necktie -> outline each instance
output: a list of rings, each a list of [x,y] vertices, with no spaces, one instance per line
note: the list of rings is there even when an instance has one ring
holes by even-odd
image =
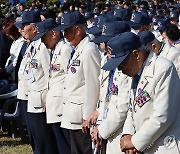
[[[71,53],[70,58],[69,57],[67,68],[69,68],[70,62],[75,52],[75,51],[74,49]]]
[[[25,52],[27,48],[28,42],[24,42],[21,49],[20,53],[23,58]]]
[[[50,64],[51,62],[53,57],[54,51],[54,49],[52,49],[50,53]]]

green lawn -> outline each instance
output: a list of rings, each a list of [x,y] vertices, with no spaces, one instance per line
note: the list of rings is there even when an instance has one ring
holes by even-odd
[[[9,136],[5,133],[0,132],[0,154],[32,154],[31,146],[28,144],[26,144],[22,143],[21,139],[19,138],[14,138],[14,139],[10,137],[7,137]]]

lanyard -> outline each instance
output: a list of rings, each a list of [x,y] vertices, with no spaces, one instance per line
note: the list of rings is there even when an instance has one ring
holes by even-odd
[[[110,71],[109,75],[108,84],[106,96],[107,99],[106,102],[109,102],[111,94],[111,88],[113,81],[114,74],[115,70],[111,70],[113,71]]]
[[[111,89],[113,84],[113,80],[115,69],[109,72],[108,86],[107,89],[106,97],[105,101],[107,102],[105,102],[103,114],[102,121],[105,119],[106,119],[108,110],[108,104],[110,100],[111,94],[112,89],[111,91]]]

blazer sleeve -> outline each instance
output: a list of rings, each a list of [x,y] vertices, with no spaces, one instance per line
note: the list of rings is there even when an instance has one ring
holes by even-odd
[[[140,151],[142,151],[146,149],[148,145],[152,144],[155,141],[169,128],[174,121],[175,120],[179,102],[178,95],[180,85],[179,84],[179,78],[175,69],[174,65],[169,65],[166,67],[162,67],[166,69],[164,71],[162,70],[158,72],[157,71],[155,77],[157,83],[154,90],[155,95],[153,103],[153,111],[149,119],[144,122],[142,126],[132,137],[132,142],[136,149]],[[159,72],[163,72],[160,75]]]
[[[85,54],[83,62],[83,69],[85,81],[85,100],[83,108],[83,119],[86,120],[87,120],[88,116],[94,111],[95,111],[98,101],[99,96],[99,92],[100,84],[98,79],[100,72],[100,55],[97,48],[97,51],[96,48],[91,48],[93,49],[89,49]]]

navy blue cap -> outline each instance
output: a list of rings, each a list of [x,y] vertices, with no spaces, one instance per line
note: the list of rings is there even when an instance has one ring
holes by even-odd
[[[153,18],[153,23],[154,25],[158,25],[158,21],[162,19],[159,18]]]
[[[105,64],[102,68],[102,69],[110,71],[113,70],[124,61],[124,60],[133,50],[138,49],[141,47],[141,44],[139,36],[131,32],[126,32],[121,34],[120,34],[114,37],[108,41],[107,46],[108,48],[111,52],[111,57]]]
[[[85,18],[80,12],[76,11],[75,12],[69,13],[64,14],[61,19],[61,25],[57,27],[57,29],[58,31],[63,30],[74,25],[80,24],[84,24],[86,23],[86,19]]]
[[[149,9],[154,9],[155,7],[156,6],[152,3],[150,4],[149,5]]]
[[[116,36],[118,34],[120,34],[124,32],[130,32],[131,31],[131,27],[126,23],[122,21],[114,21],[115,31]]]
[[[122,20],[126,20],[131,18],[131,12],[128,10],[124,8],[120,9],[118,9],[114,11],[114,16],[121,19]]]
[[[112,22],[108,22],[103,25],[102,34],[102,35],[92,40],[96,43],[106,42],[108,41],[113,37],[118,34],[122,34],[120,33],[131,31],[131,29],[129,25],[122,21],[116,21]]]
[[[114,23],[110,22],[106,23],[104,23],[102,30],[102,35],[94,39],[93,40],[94,43],[97,43],[106,42],[110,39],[115,35],[115,28]]]
[[[168,13],[170,12],[166,13],[164,17],[165,19],[169,19],[170,17],[170,13]]]
[[[140,8],[138,12],[142,12],[148,15],[148,13],[147,9],[143,8]]]
[[[173,7],[180,8],[180,3],[176,4],[174,4]]]
[[[156,14],[156,10],[152,9],[148,11],[148,15],[151,16],[155,16]]]
[[[179,19],[179,13],[178,12],[174,10],[175,11],[170,12],[170,19]]]
[[[50,30],[54,29],[54,31],[56,26],[57,26],[55,21],[53,20],[55,19],[49,18],[47,19],[45,19],[45,20],[38,23],[35,25],[38,27],[38,31],[37,35],[33,38],[33,41],[37,40],[45,35],[45,33],[49,31]]]
[[[101,33],[103,26],[103,25],[106,21],[107,20],[105,16],[101,15],[102,16],[99,16],[97,20],[97,24],[88,29],[87,28],[87,33],[92,34],[94,34]]]
[[[86,21],[87,20],[91,18],[94,17],[94,14],[91,12],[86,12],[84,18],[85,16]]]
[[[142,45],[145,46],[149,45],[155,38],[154,34],[148,30],[144,31],[139,33],[140,40]]]
[[[157,23],[158,27],[157,30],[162,31],[163,31],[167,23],[167,20],[165,19],[159,19]]]
[[[158,16],[163,14],[163,10],[162,9],[158,9],[157,11],[156,9],[156,13]]]
[[[23,12],[22,15],[22,21],[16,22],[16,26],[17,25],[20,27],[22,27],[22,24],[27,23],[36,23],[41,21],[40,14],[38,11],[31,11],[27,10]]]
[[[15,21],[14,25],[18,28],[22,27],[22,17],[17,17]]]
[[[127,21],[128,24],[132,27],[134,27],[144,25],[149,25],[150,23],[149,16],[146,14],[142,12],[135,12],[132,14],[131,21]]]

